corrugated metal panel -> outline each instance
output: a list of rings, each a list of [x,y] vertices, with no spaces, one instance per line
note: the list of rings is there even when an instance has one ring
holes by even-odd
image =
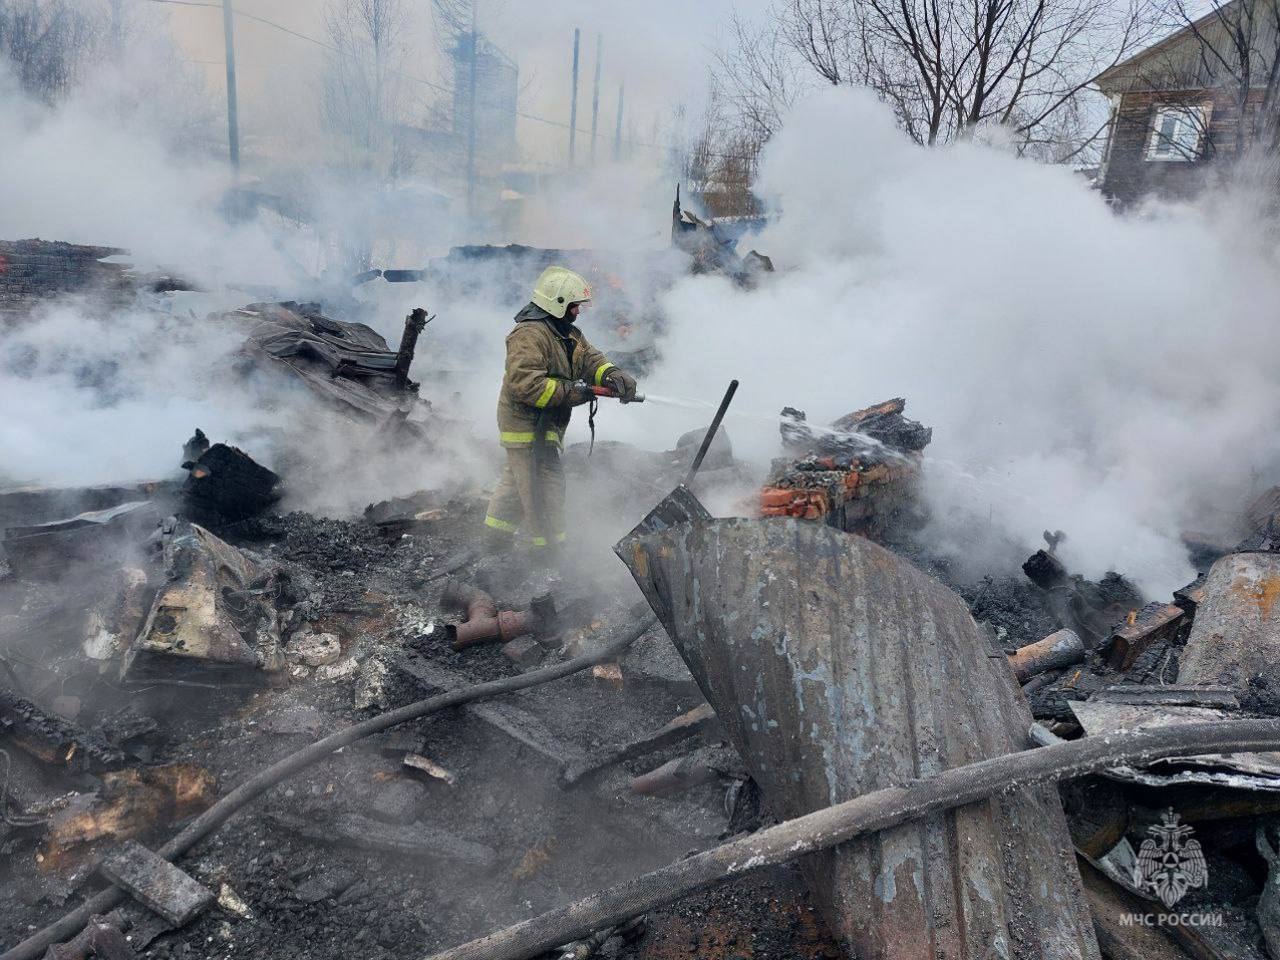
[[[628,538],[617,547],[778,814],[788,819],[873,790],[1024,748],[1031,718],[1002,653],[990,648],[957,595],[904,561],[866,540],[800,520],[702,520]],[[941,960],[945,958],[1095,958],[1099,955],[1056,789],[1036,787],[896,828],[806,860],[807,878],[834,932],[859,960]]]

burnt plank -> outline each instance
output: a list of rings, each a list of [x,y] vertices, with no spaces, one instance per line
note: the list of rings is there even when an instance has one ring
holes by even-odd
[[[184,925],[213,901],[215,894],[179,868],[135,841],[129,840],[105,858],[100,867],[101,873],[147,907],[164,918],[176,927]]]

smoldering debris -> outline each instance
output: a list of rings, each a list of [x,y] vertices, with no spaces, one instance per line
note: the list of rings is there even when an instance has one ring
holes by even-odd
[[[17,575],[29,578],[49,577],[62,572],[68,563],[93,563],[119,554],[125,545],[138,540],[155,525],[159,517],[153,504],[145,500],[132,500],[107,508],[27,526],[17,525],[5,527],[0,545]]]
[[[790,407],[781,420],[782,454],[765,480],[737,458],[727,431],[692,430],[658,452],[606,440],[565,450],[564,468],[626,522],[675,487],[618,548],[663,626],[635,611],[632,591],[590,569],[560,581],[533,570],[526,556],[476,557],[484,497],[461,482],[379,502],[349,520],[286,511],[299,469],[240,438],[195,432],[178,456],[186,477],[106,489],[0,495],[12,576],[0,586],[0,745],[7,754],[2,841],[16,866],[0,880],[2,904],[32,929],[54,920],[70,900],[129,895],[146,925],[129,934],[162,957],[222,939],[266,955],[305,946],[316,957],[437,950],[733,838],[902,782],[928,783],[977,759],[1020,761],[1034,737],[1115,744],[1183,722],[1280,715],[1264,655],[1271,633],[1268,561],[1276,505],[1261,498],[1249,511],[1250,554],[1195,541],[1203,575],[1168,597],[1145,597],[1119,572],[1092,582],[1067,567],[1071,530],[1049,532],[1019,581],[953,582],[968,603],[909,563],[950,575],[934,548],[920,491],[933,435],[897,397],[818,426]],[[968,931],[955,948],[978,955],[997,938],[1018,958],[1039,955],[1021,924],[1059,930],[1058,948],[1088,958],[1115,933],[1114,904],[1151,911],[1162,901],[1150,883],[1121,882],[1169,810],[1213,845],[1206,881],[1187,904],[1223,912],[1226,933],[1203,950],[1251,957],[1237,942],[1263,941],[1274,920],[1262,896],[1270,866],[1256,828],[1277,811],[1273,756],[1202,752],[1115,765],[1057,788],[1017,786],[950,811],[872,831],[806,865],[807,889],[783,866],[763,871],[738,909],[782,955],[926,956],[920,930]],[[432,349],[426,310],[409,312],[398,349],[365,325],[331,318],[320,305],[278,300],[208,318],[244,331],[241,372],[301,387],[299,395],[372,435],[430,450],[442,425],[409,376],[411,359]],[[704,942],[732,922],[689,913],[707,894],[695,892],[638,920],[612,916],[553,943],[565,954],[637,958],[657,944]],[[166,839],[250,782],[262,815],[236,818],[178,864]],[[315,738],[430,701],[462,704],[296,762]],[[703,245],[691,259],[734,274],[713,225],[679,213],[679,244]],[[559,670],[606,644],[610,652],[556,683],[472,701],[473,689]],[[739,490],[735,520],[713,519],[697,492]],[[934,828],[969,838],[964,857],[949,857]],[[784,916],[810,916],[802,935],[759,890],[782,890]],[[912,868],[937,880],[922,897],[902,877]],[[894,724],[893,703],[932,706]],[[839,702],[872,702],[875,712],[831,710]],[[681,485],[699,448],[707,454],[689,486]],[[854,670],[867,655],[895,670]],[[1013,902],[1011,913],[971,906]]]
[[[251,321],[244,350],[246,356],[276,363],[298,378],[320,398],[352,416],[370,421],[384,431],[406,430],[416,433],[420,440],[425,434],[413,414],[427,403],[417,396],[417,385],[406,379],[417,345],[416,333],[402,340],[402,349],[392,350],[384,339],[367,325],[336,320],[321,314],[319,303],[252,303],[223,319]],[[421,326],[407,328],[421,332]]]
[[[775,460],[760,496],[760,510],[764,516],[791,517],[821,521],[842,530],[882,538],[894,528],[904,529],[922,524],[925,510],[916,490],[922,451],[932,439],[932,431],[902,415],[907,401],[899,397],[843,416],[828,428],[811,428],[801,410],[783,409],[780,426],[783,442],[791,457]]]
[[[289,574],[280,568],[254,559],[197,525],[186,521],[166,521],[159,534],[165,581],[156,594],[141,631],[121,657],[120,677],[139,678],[154,674],[173,675],[176,665],[198,664],[199,671],[252,669],[276,672],[284,667],[283,642],[280,635],[280,608],[290,595]]]
[[[197,427],[193,436],[184,446],[181,467],[189,473],[182,489],[182,497],[186,514],[199,522],[218,524],[241,521],[258,514],[280,500],[282,493],[282,480],[279,475],[254,461],[251,456],[238,448],[221,443],[211,444],[203,432]]]

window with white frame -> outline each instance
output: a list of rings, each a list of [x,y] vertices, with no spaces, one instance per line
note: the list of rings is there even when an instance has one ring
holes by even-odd
[[[1157,108],[1145,155],[1147,160],[1180,161],[1192,161],[1201,157],[1211,109],[1211,103],[1167,105]]]

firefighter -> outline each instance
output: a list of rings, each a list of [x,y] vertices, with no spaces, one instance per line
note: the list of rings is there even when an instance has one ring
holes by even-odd
[[[575,324],[581,306],[591,299],[586,279],[564,267],[551,265],[538,276],[530,302],[515,316],[515,329],[506,337],[506,364],[498,402],[497,416],[500,441],[507,457],[485,518],[486,547],[493,553],[511,548],[517,529],[522,529],[537,554],[550,562],[565,539],[565,479],[559,453],[573,407],[589,401],[593,394],[575,382],[611,387],[625,404],[635,398],[637,382],[590,344]]]

